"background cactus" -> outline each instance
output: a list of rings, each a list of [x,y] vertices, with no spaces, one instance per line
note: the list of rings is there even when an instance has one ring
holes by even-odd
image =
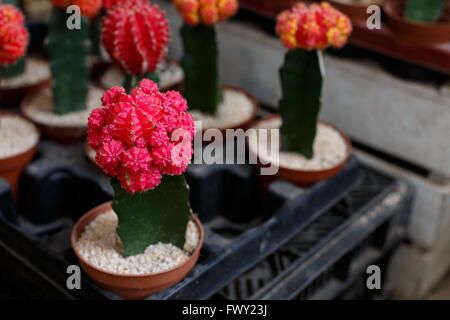
[[[96,161],[105,172],[115,178],[110,181],[115,191],[113,208],[119,219],[118,232],[123,244],[123,253],[125,257],[142,253],[148,246],[159,242],[170,243],[183,249],[186,229],[190,212],[188,201],[189,192],[183,175],[192,157],[192,141],[195,132],[193,117],[187,113],[187,102],[178,92],[170,91],[164,94],[160,92],[156,84],[146,78],[128,95],[123,88],[115,87],[103,94],[102,107],[92,111],[89,121],[88,140],[91,147],[97,152]]]
[[[89,22],[87,18],[96,17],[101,5],[101,0],[88,1],[84,0],[53,0],[54,7],[52,9],[48,27],[48,50],[52,75],[52,82],[54,109],[56,114],[64,114],[86,109],[86,98],[88,93],[90,72],[87,59],[90,51],[89,32]],[[81,11],[81,27],[78,29],[69,29],[66,24],[71,14],[66,14],[66,8],[70,5],[78,5]]]
[[[283,96],[279,104],[279,111],[282,118],[282,126],[280,130],[281,150],[288,152],[297,152],[308,158],[313,158],[313,145],[316,136],[318,117],[320,111],[322,87],[323,82],[321,68],[321,51],[329,46],[340,47],[344,45],[352,29],[350,20],[325,2],[321,4],[313,4],[308,8],[305,4],[301,3],[289,10],[284,11],[278,16],[276,30],[284,44],[289,50],[286,54],[284,64],[280,70],[280,75]]]
[[[81,29],[69,30],[66,26],[66,22],[69,16],[64,9],[53,7],[48,27],[49,31],[48,36],[48,50],[52,75],[52,83],[54,107],[57,114],[63,114],[86,109],[86,99],[88,91],[89,73],[89,69],[87,60],[89,52],[89,42],[88,23],[86,17],[81,17]]]
[[[214,24],[224,20],[236,13],[238,9],[238,2],[235,0],[173,0],[174,4],[177,8],[185,21],[185,23],[181,30],[184,50],[184,56],[182,60],[182,65],[185,76],[185,80],[184,95],[193,109],[199,110],[205,113],[214,114],[223,98],[219,74],[218,61],[217,36]]]
[[[165,12],[160,10],[157,6],[150,5],[147,1],[136,0],[117,4],[107,12],[102,24],[102,43],[111,58],[124,72],[126,76],[124,86],[128,91],[138,83],[143,78],[149,78],[158,82],[156,71],[158,64],[166,58],[168,44],[170,37],[170,33],[167,21],[165,17]]]
[[[17,0],[4,0],[1,5],[3,13],[6,19],[11,20],[18,24],[24,24],[24,18],[22,14],[18,9],[19,5]],[[24,72],[25,68],[26,57],[24,56],[11,65],[4,66],[0,66],[0,76],[6,78],[18,76]]]
[[[424,22],[433,22],[439,20],[442,14],[446,4],[446,0],[408,0],[405,7],[404,15],[407,19]]]

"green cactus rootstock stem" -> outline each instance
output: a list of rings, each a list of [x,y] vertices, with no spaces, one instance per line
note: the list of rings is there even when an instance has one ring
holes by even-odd
[[[287,51],[284,64],[280,70],[280,74],[283,96],[279,104],[279,111],[283,122],[280,130],[281,146],[281,151],[292,152],[297,152],[303,155],[307,158],[313,158],[313,144],[315,139],[317,127],[318,117],[321,105],[322,84],[323,80],[320,68],[319,56],[316,50],[308,51],[301,49]]]
[[[425,22],[434,22],[438,20],[441,16],[445,7],[446,0],[408,0],[405,7],[404,15],[407,19],[416,21]]]
[[[187,225],[191,211],[189,204],[189,192],[184,175],[176,176],[165,175],[160,185],[154,189],[141,193],[137,193],[133,195],[122,189],[119,181],[115,178],[111,180],[111,184],[115,192],[115,196],[111,206],[117,215],[119,220],[117,231],[123,245],[123,250],[122,255],[126,257],[143,253],[148,246],[153,244],[162,243],[169,243],[183,249],[185,242],[185,237]]]
[[[124,79],[123,86],[128,93],[135,87],[136,87],[141,80],[145,78],[151,80],[159,85],[160,80],[158,74],[155,70],[154,72],[150,72],[140,76],[131,75],[124,72]]]
[[[18,76],[22,74],[25,70],[26,61],[26,57],[25,56],[20,59],[14,64],[7,66],[0,66],[0,73],[2,77],[6,78],[10,78]]]
[[[68,29],[66,22],[70,15],[66,14],[65,10],[53,7],[49,23],[48,48],[52,75],[53,97],[56,114],[63,114],[86,109],[86,101],[90,74],[87,62],[90,49],[89,38],[89,28],[87,18],[81,17],[81,29]]]
[[[181,29],[181,33],[184,49],[184,56],[181,63],[185,74],[185,81],[183,94],[191,108],[209,114],[215,114],[219,104],[223,101],[222,89],[219,77],[218,59],[217,38],[216,30],[214,26],[208,26],[200,25],[191,27],[185,24]]]

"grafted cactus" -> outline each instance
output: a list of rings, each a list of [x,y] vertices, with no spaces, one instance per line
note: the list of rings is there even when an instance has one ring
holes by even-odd
[[[124,87],[129,91],[133,87],[143,78],[149,78],[158,82],[158,78],[155,71],[159,63],[165,59],[170,36],[168,23],[165,17],[165,12],[145,1],[139,0],[135,0],[117,4],[108,11],[102,25],[102,43],[111,58],[126,74]]]
[[[3,1],[0,6],[2,13],[2,17],[7,21],[19,25],[24,25],[24,18],[22,14],[18,9],[18,0],[11,0],[9,1]],[[0,77],[8,78],[18,76],[24,72],[25,68],[25,64],[26,58],[24,54],[23,57],[18,60],[12,64],[0,66]]]
[[[184,95],[193,109],[199,110],[205,113],[214,114],[223,98],[221,85],[219,77],[217,39],[215,23],[223,21],[237,12],[239,3],[235,0],[173,0],[174,4],[177,8],[185,21],[185,23],[181,30],[181,35],[183,40],[184,54],[182,61],[185,77],[185,82]]]
[[[195,132],[193,118],[187,111],[187,102],[178,92],[170,91],[164,94],[160,92],[156,83],[144,78],[129,96],[124,88],[114,87],[104,94],[102,100],[103,107],[93,110],[89,120],[88,140],[91,147],[97,151],[96,161],[105,172],[114,177],[111,183],[115,191],[113,208],[119,219],[118,232],[123,244],[123,253],[125,257],[142,253],[148,246],[159,242],[170,243],[183,249],[185,241],[185,234],[190,212],[188,201],[188,190],[183,176],[192,156],[192,141]]]
[[[438,20],[441,16],[445,7],[446,0],[408,0],[405,7],[404,15],[407,19],[424,22],[433,22]]]
[[[321,51],[329,46],[340,47],[344,45],[352,29],[350,21],[347,17],[332,7],[327,2],[320,4],[312,4],[309,8],[302,2],[291,9],[284,11],[278,16],[276,30],[284,44],[289,50],[286,54],[284,64],[280,71],[283,96],[279,104],[279,111],[282,118],[282,126],[280,130],[281,144],[281,150],[288,152],[297,152],[308,158],[313,158],[313,144],[316,136],[318,117],[320,111],[323,76],[321,70]]]
[[[52,10],[48,27],[49,31],[48,38],[48,48],[52,78],[54,109],[56,114],[63,114],[86,109],[86,99],[88,91],[89,77],[90,73],[87,59],[89,54],[90,47],[89,38],[89,23],[88,18],[96,17],[101,5],[101,0],[95,0],[91,1],[83,0],[52,0],[54,6]],[[70,5],[77,5],[80,9],[82,15],[80,28],[70,29],[67,26],[67,22],[71,14],[66,13],[66,8]]]

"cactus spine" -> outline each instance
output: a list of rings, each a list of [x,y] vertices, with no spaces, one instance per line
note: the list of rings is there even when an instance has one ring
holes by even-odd
[[[446,0],[408,0],[405,7],[404,16],[408,19],[423,22],[433,22],[438,21],[441,16],[445,7]]]
[[[81,21],[81,28],[71,30],[66,26],[66,22],[69,16],[64,9],[53,7],[49,23],[48,52],[49,52],[53,82],[53,97],[56,114],[63,114],[86,109],[86,99],[88,91],[89,73],[89,69],[87,63],[87,59],[89,52],[89,31],[87,19],[83,16],[80,17]]]

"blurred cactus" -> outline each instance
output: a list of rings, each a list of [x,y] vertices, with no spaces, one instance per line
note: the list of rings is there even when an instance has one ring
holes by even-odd
[[[0,66],[0,73],[1,77],[8,78],[15,77],[21,75],[25,70],[26,57],[24,56],[12,65],[4,66]],[[3,11],[10,11],[6,15],[10,17],[14,17],[14,16],[18,17],[19,21],[15,21],[20,24],[24,24],[24,18],[22,14],[18,11],[19,5],[18,0],[3,0],[2,5],[3,3]]]
[[[223,99],[221,83],[219,77],[218,58],[217,39],[215,27],[199,25],[194,27],[183,25],[181,32],[184,50],[184,56],[181,63],[184,71],[185,77],[184,96],[192,108],[205,113],[215,114],[218,106]]]
[[[283,43],[289,50],[286,54],[284,64],[280,70],[280,75],[283,96],[279,104],[279,111],[282,118],[282,125],[280,130],[281,144],[281,150],[287,152],[297,152],[308,158],[313,158],[313,146],[316,135],[319,111],[320,112],[323,77],[323,68],[320,51],[329,46],[339,48],[345,44],[352,29],[350,19],[332,7],[327,2],[320,4],[313,4],[308,7],[302,2],[291,9],[284,11],[278,16],[276,30]]]
[[[425,22],[434,22],[438,20],[441,16],[445,8],[446,0],[408,0],[405,7],[404,15],[407,19],[416,21]]]
[[[223,99],[222,88],[219,77],[217,39],[216,30],[214,24],[223,21],[237,12],[238,8],[238,1],[234,0],[210,0],[206,1],[192,0],[173,0],[173,3],[176,7],[185,21],[185,25],[181,28],[181,33],[184,49],[184,56],[182,60],[182,66],[184,70],[185,80],[184,95],[192,109],[195,109],[208,114],[215,114],[219,105]]]
[[[102,23],[102,43],[112,60],[122,69],[125,74],[125,81],[124,86],[128,92],[143,78],[148,78],[158,83],[156,71],[157,66],[165,59],[170,36],[170,32],[168,22],[165,17],[165,12],[145,1],[139,0],[130,0],[123,3],[119,3],[108,11]]]
[[[52,74],[53,98],[56,114],[64,114],[86,109],[86,99],[88,91],[89,75],[88,59],[89,49],[89,32],[87,19],[81,15],[81,28],[71,30],[67,28],[66,22],[69,17],[65,10],[57,7],[53,7],[48,27],[49,31],[48,38],[48,51],[50,59],[50,65]]]

